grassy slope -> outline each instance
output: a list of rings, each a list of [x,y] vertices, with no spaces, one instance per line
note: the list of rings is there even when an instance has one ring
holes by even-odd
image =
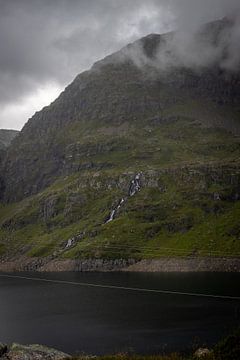
[[[203,114],[200,110],[202,103],[195,100],[183,105],[175,105],[160,116],[166,120],[159,122],[157,116],[141,119],[117,126],[95,124],[94,133],[86,128],[84,134],[77,123],[72,125],[64,141],[77,145],[79,141],[84,149],[88,149],[84,156],[70,155],[69,161],[73,167],[90,160],[96,166],[61,178],[40,193],[14,204],[2,205],[0,212],[1,231],[0,236],[0,254],[26,253],[30,256],[46,256],[58,251],[58,256],[70,258],[89,257],[119,257],[152,258],[171,255],[180,256],[192,254],[201,255],[219,255],[240,256],[240,228],[239,224],[240,202],[234,200],[239,191],[240,184],[239,155],[240,144],[239,137],[223,129],[205,126],[210,122],[214,112],[215,120],[220,124],[225,115],[224,110],[218,113],[213,105],[206,103]],[[122,197],[127,197],[129,184],[135,173],[143,171],[142,188],[140,192],[128,199],[117,215],[116,219],[109,224],[103,225],[110,211]],[[83,233],[73,247],[63,252],[67,239],[79,233]],[[104,164],[103,170],[97,169],[97,164]],[[235,110],[234,115],[237,119],[239,113]],[[218,201],[215,194],[221,197]]]

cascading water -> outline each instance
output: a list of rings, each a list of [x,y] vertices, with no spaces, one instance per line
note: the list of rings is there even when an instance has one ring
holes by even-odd
[[[129,187],[128,196],[131,197],[135,195],[136,193],[140,191],[140,181],[141,173],[137,173],[134,178],[131,182]],[[111,212],[108,218],[105,222],[105,225],[113,220],[114,220],[116,214],[123,204],[123,203],[127,201],[127,198],[122,198],[118,204]]]
[[[72,246],[74,241],[73,241],[72,237],[70,240],[69,238],[65,247],[66,248],[68,248]]]
[[[139,173],[138,173],[131,182],[129,189],[129,195],[130,197],[134,195],[139,191],[140,191],[140,178],[141,174]]]
[[[126,201],[127,201],[128,197],[131,197],[141,190],[140,181],[141,173],[137,173],[133,179],[130,183],[127,197],[121,199],[115,207],[111,210],[110,214],[104,224],[106,224],[114,220],[115,217],[117,213]],[[84,231],[73,237],[68,239],[63,250],[62,251],[66,250],[72,247],[80,240],[85,236],[85,231]]]
[[[114,214],[115,216],[116,211],[114,208],[111,212],[109,217],[107,221],[105,222],[106,224],[110,222],[114,219]]]
[[[106,222],[104,223],[106,224],[112,221],[113,220],[115,215],[117,211],[118,210],[120,209],[125,200],[126,199],[122,198],[116,207],[116,208],[113,209],[110,214]]]

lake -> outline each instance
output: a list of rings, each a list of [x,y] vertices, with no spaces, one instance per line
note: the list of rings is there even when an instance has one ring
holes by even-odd
[[[75,284],[80,282],[107,285],[162,290],[240,297],[240,274],[220,273],[70,273],[13,273],[9,275],[43,278],[50,280],[60,280],[65,282],[49,282],[17,278],[0,277],[0,342],[37,343],[48,345],[72,354],[76,353],[101,354],[131,351],[143,354],[187,350],[196,344],[200,346],[210,346],[234,329],[240,324],[240,300],[196,296],[140,291],[134,291],[127,289],[92,287]]]

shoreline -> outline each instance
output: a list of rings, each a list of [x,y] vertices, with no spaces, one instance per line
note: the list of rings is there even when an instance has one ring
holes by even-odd
[[[0,271],[5,272],[23,271],[40,272],[62,272],[66,271],[79,272],[113,272],[117,271],[142,272],[240,272],[240,258],[218,257],[195,257],[191,256],[182,258],[172,257],[156,259],[144,259],[140,260],[130,259],[58,259],[50,257],[44,258],[30,258],[25,256],[21,256],[16,259],[4,259],[0,260]]]
[[[197,359],[216,360],[239,359],[240,353],[239,343],[240,337],[240,333],[238,329],[221,339],[209,348],[205,346],[199,347],[199,344],[192,345],[187,351],[175,352],[165,353],[167,352],[148,354],[141,354],[130,352],[125,352],[101,355],[91,355],[84,353],[76,355],[71,355],[55,348],[44,345],[32,344],[25,345],[17,343],[12,343],[11,345],[0,342],[0,359],[5,360],[39,360],[43,359],[56,360],[87,360],[91,359],[102,360],[154,360],[152,359],[161,360],[186,360]]]

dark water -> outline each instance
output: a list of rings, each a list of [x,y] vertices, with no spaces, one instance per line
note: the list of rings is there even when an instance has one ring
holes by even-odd
[[[0,276],[0,342],[40,343],[57,348],[70,353],[84,352],[94,354],[100,354],[124,351],[132,351],[140,353],[153,353],[177,350],[184,350],[196,344],[201,345],[211,345],[237,327],[240,323],[240,301],[214,298],[196,297],[122,290],[85,287],[67,284],[50,283],[13,278],[5,278]],[[70,281],[87,282],[125,286],[202,293],[240,296],[240,274],[225,274],[201,273],[189,274],[175,273],[171,274],[127,273],[67,273],[29,274],[25,276],[33,276]]]

